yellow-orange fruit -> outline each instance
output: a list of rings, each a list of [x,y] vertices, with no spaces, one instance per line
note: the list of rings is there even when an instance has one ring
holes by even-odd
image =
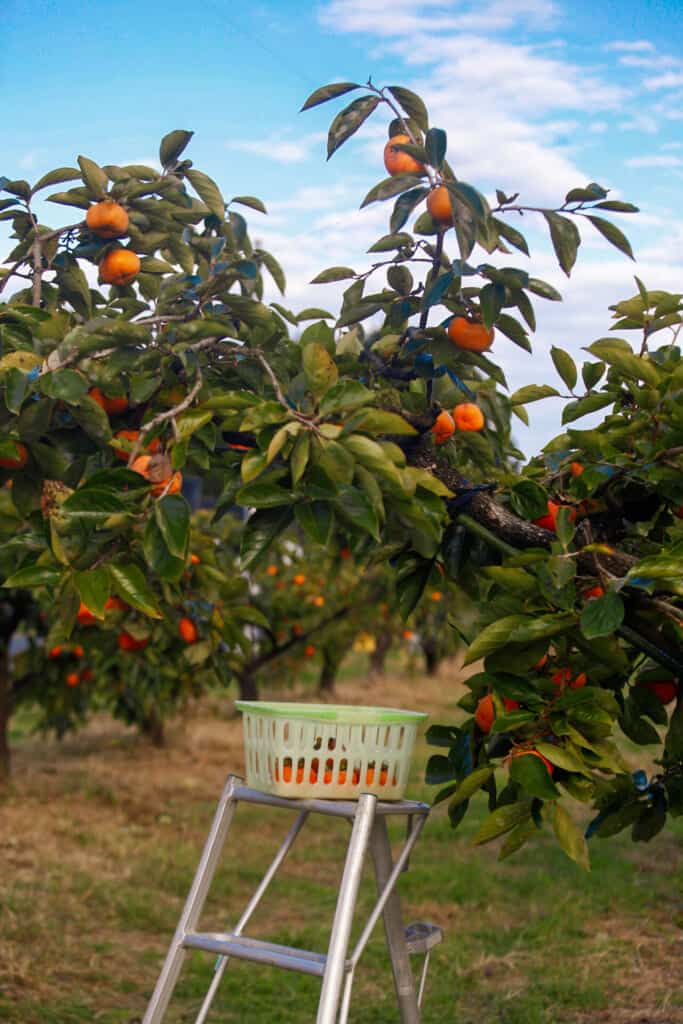
[[[459,348],[471,351],[480,352],[486,351],[491,347],[495,333],[494,328],[486,328],[482,323],[469,320],[465,317],[455,316],[448,325],[448,335],[451,341]]]
[[[439,445],[444,443],[452,436],[455,431],[455,423],[451,414],[444,410],[437,416],[436,420],[431,429],[435,439],[435,444]]]
[[[125,209],[118,203],[112,200],[105,200],[91,206],[86,213],[86,223],[89,229],[100,238],[109,239],[118,238],[126,234],[129,223],[129,218]]]
[[[384,149],[384,164],[387,171],[391,176],[408,173],[415,174],[422,174],[425,170],[424,165],[408,153],[395,148],[397,144],[410,144],[411,140],[408,135],[399,134],[389,139]]]
[[[475,403],[461,403],[453,408],[453,416],[455,423],[456,429],[462,431],[478,431],[484,428],[485,422],[484,416],[480,408]]]
[[[116,248],[108,252],[99,264],[100,278],[103,283],[121,286],[132,283],[140,271],[141,264],[138,255],[128,248]]]
[[[453,226],[454,222],[454,216],[451,204],[450,194],[446,186],[441,185],[436,188],[431,190],[427,198],[427,208],[434,221],[438,224],[445,227]]]

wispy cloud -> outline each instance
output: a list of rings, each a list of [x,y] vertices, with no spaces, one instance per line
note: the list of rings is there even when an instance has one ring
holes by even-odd
[[[652,51],[656,48],[651,41],[645,40],[626,41],[618,40],[609,43],[605,45],[604,49],[610,51],[632,51],[636,52],[641,51]]]
[[[325,136],[321,133],[315,133],[294,139],[290,139],[279,137],[263,138],[256,140],[230,140],[225,143],[226,148],[252,154],[256,156],[263,156],[276,163],[287,164],[302,163],[310,158],[314,149]]]
[[[633,168],[672,168],[683,167],[683,159],[673,155],[668,155],[664,154],[660,155],[653,154],[644,156],[630,158],[625,161],[626,165]]]
[[[678,88],[683,86],[683,71],[678,72],[669,72],[655,76],[646,78],[643,83],[646,89],[651,90]]]

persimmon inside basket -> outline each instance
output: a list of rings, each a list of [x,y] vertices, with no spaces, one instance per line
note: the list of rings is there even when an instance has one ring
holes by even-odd
[[[281,796],[299,798],[353,799],[364,793],[372,793],[384,800],[397,800],[403,797],[408,780],[411,758],[418,725],[427,717],[426,713],[387,708],[335,705],[320,705],[286,702],[237,701],[236,706],[243,714],[247,785],[261,791]]]

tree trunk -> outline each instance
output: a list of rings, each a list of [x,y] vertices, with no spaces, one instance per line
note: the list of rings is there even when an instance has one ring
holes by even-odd
[[[10,772],[9,725],[11,710],[11,699],[8,657],[7,648],[0,653],[0,787],[9,780]]]
[[[165,747],[165,739],[164,722],[156,707],[152,707],[149,713],[143,720],[141,724],[141,731],[151,742],[156,747]]]
[[[437,674],[441,659],[439,656],[436,645],[428,641],[422,642],[422,649],[425,660],[425,665],[427,676],[434,676]]]
[[[238,687],[240,700],[260,700],[258,687],[254,675],[250,674],[248,677],[242,676],[238,676]]]
[[[329,695],[333,694],[339,667],[339,661],[330,655],[327,649],[323,649],[322,656],[322,664],[320,674],[318,687],[320,692]]]
[[[370,656],[370,671],[372,675],[383,675],[385,670],[385,662],[392,643],[392,636],[390,631],[380,632],[375,637],[376,644],[375,649]]]

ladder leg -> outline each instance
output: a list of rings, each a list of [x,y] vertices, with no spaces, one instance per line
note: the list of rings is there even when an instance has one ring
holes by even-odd
[[[359,798],[346,858],[331,934],[317,1015],[316,1024],[335,1024],[344,980],[346,956],[363,865],[375,816],[376,797],[370,794],[363,794]]]
[[[143,1024],[161,1024],[180,971],[185,955],[183,940],[186,932],[195,929],[217,867],[219,859],[234,812],[236,801],[233,796],[235,788],[242,781],[231,774],[225,784],[195,876],[160,975],[143,1019]]]
[[[383,919],[387,945],[390,953],[395,988],[402,1024],[419,1024],[421,1018],[406,942],[398,892],[395,887],[387,899],[383,912]],[[378,892],[381,893],[394,868],[385,817],[377,817],[374,821],[370,843],[376,877]]]

